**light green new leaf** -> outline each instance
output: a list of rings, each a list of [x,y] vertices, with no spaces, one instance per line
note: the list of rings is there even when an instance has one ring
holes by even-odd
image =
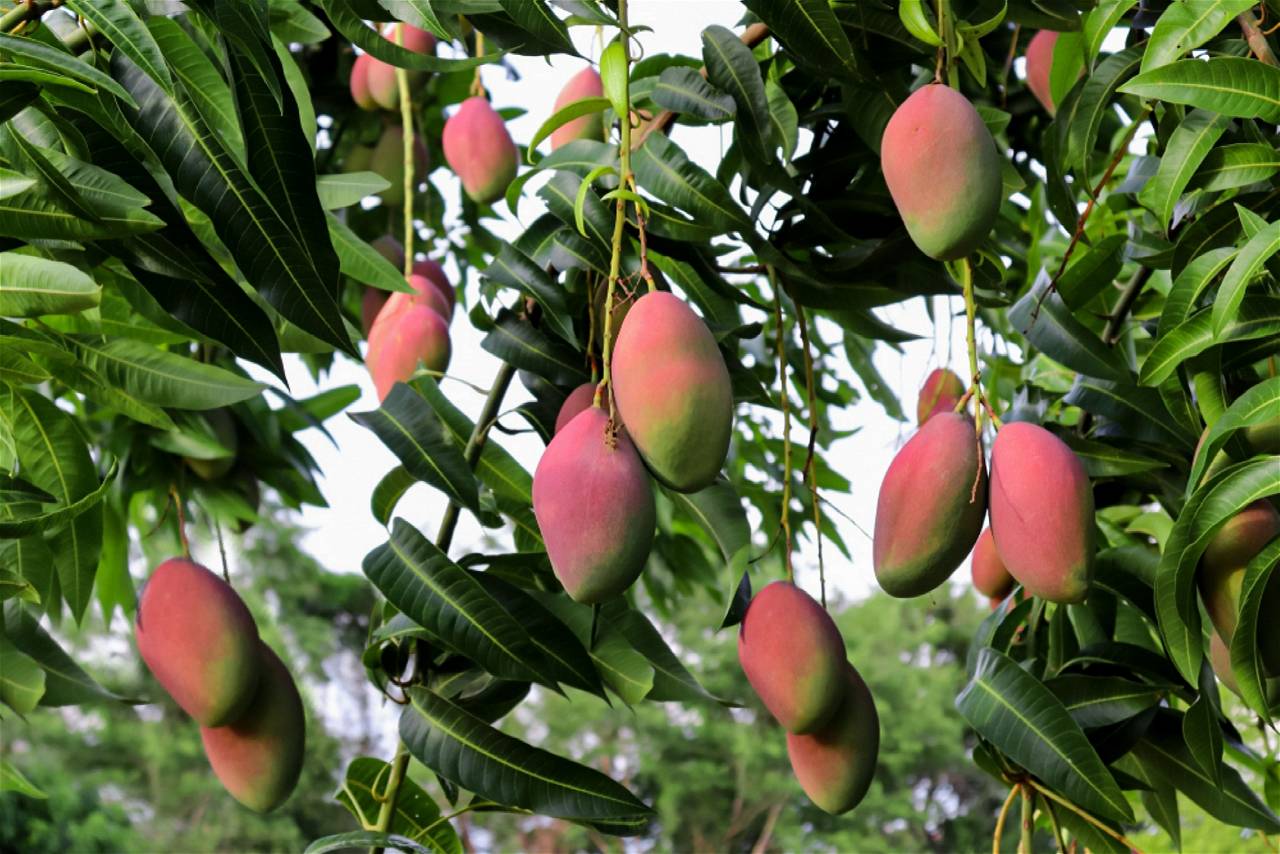
[[[1204,159],[1232,121],[1228,117],[1202,110],[1195,110],[1186,116],[1170,137],[1155,176],[1144,186],[1138,197],[1139,202],[1153,211],[1164,229],[1170,225],[1176,203]]]
[[[1223,56],[1202,60],[1183,60],[1144,72],[1120,87],[1120,91],[1147,99],[1156,99],[1179,104],[1184,104],[1239,118],[1260,118],[1272,124],[1280,120],[1280,69],[1249,58]]]
[[[377,173],[364,171],[344,174],[322,175],[317,178],[317,193],[323,207],[327,210],[341,209],[358,203],[366,197],[377,194],[390,187],[390,182]]]
[[[573,120],[605,111],[611,107],[610,99],[602,96],[586,97],[573,101],[559,109],[540,126],[528,144],[526,156],[530,164],[536,164],[540,159],[536,151],[537,146],[557,129]]]
[[[32,178],[10,169],[0,168],[0,199],[7,198],[24,192],[37,184],[36,179]]]
[[[4,636],[0,634],[0,701],[19,714],[24,715],[32,711],[38,704],[45,691],[45,674],[36,661],[26,655]]]
[[[0,253],[0,317],[32,317],[51,314],[70,314],[97,306],[101,298],[101,287],[83,271],[69,264],[11,251]]]
[[[1203,44],[1218,34],[1239,14],[1255,5],[1254,0],[1176,0],[1167,6],[1153,28],[1144,53],[1141,69],[1144,73],[1174,61]]]
[[[0,791],[13,791],[31,798],[46,799],[47,795],[27,779],[18,768],[6,759],[0,759]]]
[[[1137,0],[1102,0],[1085,16],[1082,28],[1084,44],[1087,61],[1091,64],[1097,56],[1106,37],[1116,26],[1125,13],[1136,4]]]
[[[132,339],[116,338],[105,341],[90,337],[74,338],[74,344],[85,364],[110,383],[146,403],[160,407],[200,410],[212,409],[252,398],[266,388],[264,384],[252,381],[221,367],[200,362]]]
[[[1224,277],[1212,306],[1213,333],[1220,339],[1226,334],[1228,328],[1236,319],[1236,313],[1245,297],[1246,288],[1263,271],[1265,263],[1280,250],[1280,220],[1259,229],[1240,249]]]

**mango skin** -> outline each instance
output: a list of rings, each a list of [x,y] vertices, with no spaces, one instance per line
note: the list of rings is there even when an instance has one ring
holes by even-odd
[[[602,81],[598,72],[593,67],[587,67],[569,79],[558,95],[554,105],[553,114],[572,103],[590,97],[598,97],[603,95]],[[598,112],[569,121],[553,131],[551,137],[551,146],[553,150],[574,140],[583,139],[603,140],[604,136],[603,113]]]
[[[971,569],[974,586],[979,592],[997,602],[1001,601],[1015,588],[1016,582],[1000,560],[990,528],[986,528],[981,533],[974,547],[971,563]]]
[[[648,476],[626,432],[611,423],[607,411],[592,405],[577,415],[556,434],[544,452],[535,471],[532,490],[533,508],[554,572],[571,598],[586,605],[602,602],[621,594],[636,580],[646,564],[652,547],[656,522],[656,508]]]
[[[739,661],[754,691],[779,724],[790,733],[804,734],[816,732],[829,721],[841,704],[847,679],[844,669],[847,665],[843,639],[830,615],[806,592],[789,582],[777,581],[766,586],[750,602],[739,631],[738,646]]]
[[[1243,699],[1232,667],[1229,648],[1218,633],[1213,631],[1210,638],[1209,657],[1212,668],[1219,681],[1229,690],[1239,698]],[[1280,678],[1270,678],[1265,680],[1264,687],[1265,697],[1268,708],[1275,709],[1280,702]]]
[[[1043,30],[1036,33],[1027,46],[1025,55],[1026,61],[1026,80],[1028,88],[1050,116],[1056,115],[1056,107],[1051,94],[1050,79],[1053,61],[1053,53],[1059,34],[1055,31]]]
[[[259,642],[258,649],[262,678],[251,705],[237,720],[226,726],[200,728],[205,753],[215,774],[224,787],[241,804],[258,813],[269,813],[288,799],[299,778],[305,754],[305,714],[300,695],[290,673],[278,656],[264,643]]]
[[[360,109],[367,111],[376,111],[379,106],[370,93],[368,75],[370,64],[375,60],[367,54],[359,54],[353,63],[349,82],[352,99]]]
[[[576,387],[565,399],[557,415],[554,427],[554,433],[558,434],[576,416],[593,405],[596,384],[588,382]]]
[[[929,375],[918,394],[917,409],[917,423],[923,425],[931,416],[943,412],[953,412],[967,389],[959,376],[948,369],[934,369]]]
[[[857,670],[846,662],[843,695],[829,722],[811,735],[787,733],[787,748],[792,770],[805,793],[820,808],[833,815],[845,813],[857,806],[865,796],[875,775],[880,737],[879,719],[872,694]]]
[[[441,264],[431,259],[425,259],[414,262],[412,266],[412,277],[420,277],[436,289],[447,307],[441,314],[447,320],[452,318],[456,302],[456,292]]]
[[[889,191],[912,240],[923,253],[937,260],[954,260],[970,254],[982,244],[994,225],[1003,197],[1001,158],[993,139],[975,108],[963,95],[942,84],[929,84],[916,91],[901,104],[888,122],[881,143],[882,168]]]
[[[1094,503],[1090,483],[1081,461],[1065,443],[1043,427],[1023,422],[1006,423],[998,432],[992,451],[990,526],[1000,558],[1012,576],[1024,586],[1030,595],[1061,603],[1081,602],[1086,596],[1092,579],[1095,545]]]
[[[445,124],[442,135],[442,146],[447,163],[458,177],[467,195],[477,203],[486,204],[502,198],[517,172],[517,149],[502,118],[483,97],[476,96],[466,99]]]
[[[1242,432],[1245,443],[1254,454],[1280,454],[1280,415],[1263,422],[1246,427]]]
[[[368,168],[390,182],[390,186],[381,192],[379,196],[384,204],[392,206],[402,206],[405,200],[404,189],[405,172],[404,165],[404,142],[403,129],[397,125],[388,125],[374,147]],[[429,166],[428,153],[420,137],[415,137],[414,175],[416,183],[420,183],[427,173]]]
[[[408,380],[416,371],[419,364],[429,371],[442,373],[447,369],[452,352],[447,321],[432,308],[418,300],[417,295],[398,292],[392,294],[377,316],[368,337],[366,360],[379,400],[384,400],[396,382]]]
[[[713,483],[726,458],[732,433],[733,399],[729,373],[711,331],[685,303],[670,293],[655,290],[640,297],[630,308],[617,335],[612,355],[612,382],[618,412],[650,472],[662,483],[680,492],[695,492]]]
[[[1238,621],[1240,595],[1247,563],[1269,542],[1280,534],[1280,514],[1266,499],[1259,499],[1228,520],[1211,539],[1202,556],[1197,574],[1197,583],[1206,609],[1217,632],[1225,643],[1230,644]],[[1273,574],[1263,594],[1262,615],[1258,628],[1258,642],[1264,668],[1269,673],[1280,673],[1280,626],[1266,615],[1280,614],[1280,577]]]
[[[202,725],[218,726],[236,719],[252,702],[260,675],[258,628],[240,596],[221,578],[199,564],[175,557],[160,564],[147,582],[138,603],[135,621],[135,635],[140,655],[155,678],[185,712]]]
[[[392,111],[399,111],[399,89],[395,66],[370,56],[366,73],[369,96],[377,107]],[[436,39],[432,33],[407,24],[396,23],[385,28],[383,37],[413,52],[425,55],[435,53]],[[411,95],[418,89],[427,75],[423,72],[408,70],[408,75]]]
[[[884,591],[900,599],[926,594],[945,582],[973,548],[980,534],[987,503],[987,483],[985,469],[972,418],[952,412],[933,415],[896,455],[887,470],[879,492],[873,538],[873,563],[877,580]]]

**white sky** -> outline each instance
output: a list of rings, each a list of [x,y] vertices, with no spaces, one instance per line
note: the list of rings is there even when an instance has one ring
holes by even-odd
[[[398,462],[373,434],[341,415],[327,422],[338,449],[314,429],[299,435],[325,473],[319,484],[330,508],[306,508],[301,521],[309,530],[300,545],[333,571],[359,572],[364,555],[386,539],[386,532],[372,516],[368,500],[377,482]],[[874,402],[866,398],[837,418],[839,429],[859,428],[859,432],[834,444],[826,456],[830,465],[853,483],[852,494],[826,496],[844,513],[856,521],[864,533],[828,510],[854,558],[847,562],[833,546],[824,550],[827,580],[849,597],[860,597],[875,589],[869,536],[873,526],[876,497],[884,471],[914,425],[895,422]],[[961,313],[949,332],[943,324],[936,336],[921,299],[879,310],[881,319],[925,337],[905,345],[900,355],[883,346],[877,350],[876,365],[903,403],[904,413],[913,418],[917,387],[931,368],[948,364],[965,375],[963,307],[957,298],[950,308]],[[701,30],[715,23],[735,29],[744,7],[735,0],[631,0],[631,22],[654,29],[639,36],[646,55],[672,53],[701,56]],[[509,57],[522,79],[512,82],[501,67],[486,67],[482,75],[495,107],[523,106],[528,112],[508,125],[517,142],[527,142],[547,116],[564,81],[583,67],[584,60]],[[481,336],[459,310],[451,326],[453,353],[449,374],[484,388],[489,385],[499,362],[480,347]],[[729,129],[675,126],[672,136],[691,158],[713,172],[731,137]],[[446,504],[439,492],[418,484],[401,500],[396,513],[433,537]],[[544,210],[535,192],[541,181],[536,179],[525,189],[517,220],[500,201],[496,209],[502,220],[487,223],[501,237],[513,239]],[[366,371],[346,358],[338,358],[323,387],[357,383],[364,394],[350,411],[366,411],[379,405]],[[531,473],[544,446],[534,433],[511,436],[494,431],[490,437],[516,456]],[[461,383],[445,380],[442,387],[453,402],[474,419],[484,395]],[[464,512],[452,552],[455,557],[479,546],[483,529]],[[293,395],[301,399],[319,390],[297,358],[285,357]],[[796,557],[798,582],[817,593],[816,555],[806,550]],[[570,30],[582,55],[597,58],[599,47],[591,27]],[[448,198],[457,198],[459,184],[445,169],[437,169],[431,177]],[[509,410],[529,396],[516,380],[503,408]],[[847,364],[840,361],[839,374],[863,390]],[[502,422],[518,429],[528,425],[515,414]],[[936,299],[934,316],[945,317],[947,300]],[[838,342],[838,330],[827,324],[823,338]],[[954,577],[967,583],[967,564]],[[477,281],[467,282],[468,293],[476,294]]]

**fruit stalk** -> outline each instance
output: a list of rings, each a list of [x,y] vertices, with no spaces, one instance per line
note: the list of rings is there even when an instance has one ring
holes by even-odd
[[[414,129],[409,79],[407,70],[401,67],[396,67],[396,75],[403,132],[403,191],[404,195],[403,218],[404,275],[407,281],[413,270],[414,249],[413,196],[417,178],[414,171],[416,135]],[[396,26],[394,30],[396,43],[401,44],[404,40],[403,36],[404,26]]]
[[[774,312],[776,328],[776,344],[779,366],[779,382],[783,420],[783,450],[784,460],[783,491],[780,512],[780,522],[784,543],[784,562],[787,581],[793,581],[794,577],[792,564],[792,539],[789,518],[789,507],[791,496],[792,470],[792,451],[790,437],[790,413],[784,328],[780,289],[778,285],[774,268],[770,265],[768,269],[770,283],[774,292]]]
[[[515,368],[509,363],[504,362],[497,373],[465,447],[463,456],[469,467],[474,469],[482,451],[488,434],[515,373]],[[394,814],[401,786],[409,760],[409,753],[403,742],[398,742],[385,797],[381,805],[375,831],[388,832]],[[450,502],[444,514],[436,540],[437,547],[446,554],[452,541],[460,511],[456,503]],[[372,848],[373,854],[379,854],[382,848]]]
[[[1008,813],[1015,798],[1022,787],[1021,784],[1015,784],[1011,789],[999,813],[993,834],[992,847],[993,854],[1000,854],[1001,850],[1001,842],[1003,830]]]
[[[1069,801],[1061,797],[1032,779],[1028,779],[1023,785],[1029,786],[1049,801],[1055,802],[1065,807],[1096,828],[1119,842],[1129,850],[1141,854],[1141,850],[1123,835],[1118,833],[1109,826],[1095,818],[1086,811],[1077,807]]]
[[[608,389],[610,418],[616,421],[616,405],[611,386],[611,363],[615,332],[613,325],[613,307],[615,287],[620,273],[623,231],[626,220],[626,202],[625,193],[620,192],[616,201],[616,212],[612,239],[610,268],[604,304],[604,332],[602,358],[602,379],[597,389],[593,404],[599,406],[602,402],[602,396]],[[626,72],[623,76],[623,99],[628,107],[626,115],[619,116],[621,135],[619,147],[620,160],[619,189],[624,190],[633,183],[631,171],[631,130],[629,78],[630,70],[630,35],[628,29],[627,0],[618,0],[618,18],[624,62]]]
[[[820,602],[826,608],[825,583],[825,572],[822,543],[820,493],[816,477],[815,462],[816,437],[819,429],[816,396],[816,386],[808,325],[804,306],[796,305],[804,359],[809,434],[804,474],[811,493],[817,550],[820,586]]]
[[[1022,854],[1033,854],[1032,846],[1034,822],[1034,801],[1032,791],[1029,787],[1020,786],[1022,798],[1021,831],[1018,851]]]

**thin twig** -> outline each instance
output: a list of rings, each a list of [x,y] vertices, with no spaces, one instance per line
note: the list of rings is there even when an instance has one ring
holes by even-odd
[[[1005,823],[1009,811],[1014,800],[1017,796],[1021,788],[1021,784],[1015,784],[1011,789],[1001,808],[993,834],[992,849],[993,854],[1000,854],[1002,836]]]
[[[1280,63],[1267,40],[1266,35],[1261,29],[1257,20],[1249,9],[1237,16],[1237,20],[1244,34],[1253,55],[1263,63],[1273,66],[1280,66]]]
[[[782,310],[782,294],[772,267],[769,267],[769,278],[774,294],[774,312],[776,328],[776,344],[779,369],[779,380],[783,421],[783,451],[784,461],[783,488],[780,515],[780,525],[784,540],[784,562],[787,580],[794,583],[794,576],[792,564],[792,539],[789,518],[789,508],[793,473],[792,464],[792,451],[790,437],[790,411],[784,322]]]
[[[821,604],[826,608],[825,581],[825,570],[823,554],[823,539],[820,495],[816,475],[816,443],[819,426],[816,393],[816,384],[809,331],[805,310],[800,304],[796,305],[804,359],[809,434],[806,458],[803,471],[811,493],[817,547]]]
[[[1043,796],[1067,808],[1089,823],[1138,854],[1142,854],[1141,849],[1124,836],[1098,820],[1085,811],[1038,783],[1033,779],[1028,778],[1026,784],[1031,786]]]
[[[1122,292],[1109,318],[1102,335],[1103,342],[1109,345],[1114,345],[1119,339],[1120,331],[1129,312],[1146,283],[1152,275],[1152,269],[1144,266],[1140,266]]]
[[[173,503],[175,510],[179,537],[183,552],[184,557],[189,560],[191,557],[190,547],[185,528],[186,524],[181,498],[178,493],[176,486],[171,484],[169,490],[169,495]]]

